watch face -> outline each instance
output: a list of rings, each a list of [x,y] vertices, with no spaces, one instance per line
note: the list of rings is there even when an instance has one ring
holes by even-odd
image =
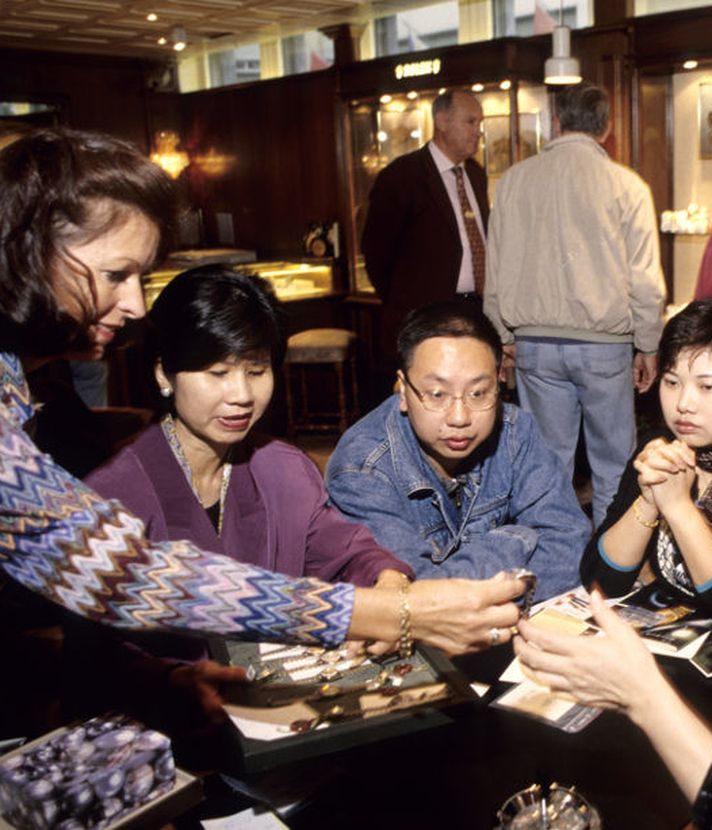
[[[311,254],[317,257],[322,257],[326,255],[327,249],[327,244],[325,240],[321,237],[317,237],[311,241],[310,246],[310,250]]]

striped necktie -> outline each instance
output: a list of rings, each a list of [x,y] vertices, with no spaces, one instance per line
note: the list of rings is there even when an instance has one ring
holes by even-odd
[[[485,276],[485,246],[474,212],[468,198],[465,188],[463,176],[463,169],[460,165],[452,168],[456,179],[457,192],[466,232],[470,247],[475,292],[481,296],[484,290]]]

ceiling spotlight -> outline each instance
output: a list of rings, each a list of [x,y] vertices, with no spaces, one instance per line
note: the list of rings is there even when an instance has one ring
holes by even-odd
[[[509,80],[502,80],[504,81],[500,82],[499,87],[501,90],[506,91],[510,89],[512,85],[511,81]]]
[[[388,94],[382,94],[379,99],[380,103],[387,104],[391,102],[392,100],[392,96]]]
[[[176,26],[171,30],[170,37],[172,48],[176,51],[181,51],[186,48],[187,42],[187,34],[184,28],[180,26]]]
[[[683,64],[683,69],[688,70],[696,69],[699,64],[697,60],[692,59],[686,60]]]
[[[414,91],[411,91],[407,93],[407,98],[410,100],[414,100],[418,98],[418,93]]]
[[[471,86],[471,90],[474,92],[478,93],[484,91],[484,85],[481,83],[476,83]]]
[[[167,44],[167,38],[163,36],[160,36],[157,40],[158,45],[162,45],[162,46]]]
[[[146,19],[146,20],[150,22],[154,22],[157,21],[158,17],[156,13],[151,12],[147,14]]]

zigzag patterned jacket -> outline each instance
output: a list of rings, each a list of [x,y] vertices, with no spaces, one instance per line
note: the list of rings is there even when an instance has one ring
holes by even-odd
[[[152,544],[145,537],[143,524],[116,500],[104,500],[37,449],[23,428],[34,412],[20,361],[16,356],[0,352],[0,582],[8,578],[78,615],[129,631],[160,629],[184,634],[197,633],[266,640],[295,641],[333,646],[345,639],[353,609],[354,587],[346,584],[330,585],[312,578],[295,579],[200,550],[187,541]]]

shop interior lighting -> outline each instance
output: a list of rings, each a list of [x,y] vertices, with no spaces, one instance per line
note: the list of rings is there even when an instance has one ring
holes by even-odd
[[[184,28],[176,25],[171,31],[170,36],[172,47],[175,51],[181,51],[185,49],[187,44],[187,34]]]
[[[554,85],[568,85],[580,83],[582,79],[579,60],[571,56],[571,48],[570,43],[571,31],[568,26],[563,25],[563,0],[560,0],[559,17],[559,24],[552,30],[552,56],[545,62],[544,75],[544,83]]]
[[[411,91],[407,93],[407,98],[410,100],[414,100],[418,98],[418,93],[414,91]]]
[[[499,87],[501,90],[506,91],[510,89],[512,84],[510,80],[502,80],[504,81],[500,82]]]
[[[392,100],[392,96],[388,94],[382,94],[379,99],[380,103],[385,104],[389,104]]]
[[[484,91],[484,84],[480,83],[476,83],[471,86],[471,90],[476,93],[479,93]]]
[[[160,36],[157,40],[158,45],[162,46],[167,44],[167,38],[163,36]]]
[[[699,64],[697,60],[692,59],[690,60],[686,60],[683,64],[683,69],[688,70],[692,70],[697,68]]]
[[[151,12],[147,14],[146,19],[146,20],[150,22],[154,22],[157,21],[158,17],[156,13],[152,12]]]
[[[443,87],[439,89],[438,94],[440,95],[444,94],[447,90],[445,87]]]
[[[377,134],[377,138],[380,143],[382,143],[388,140],[388,133],[382,130],[380,130]]]

